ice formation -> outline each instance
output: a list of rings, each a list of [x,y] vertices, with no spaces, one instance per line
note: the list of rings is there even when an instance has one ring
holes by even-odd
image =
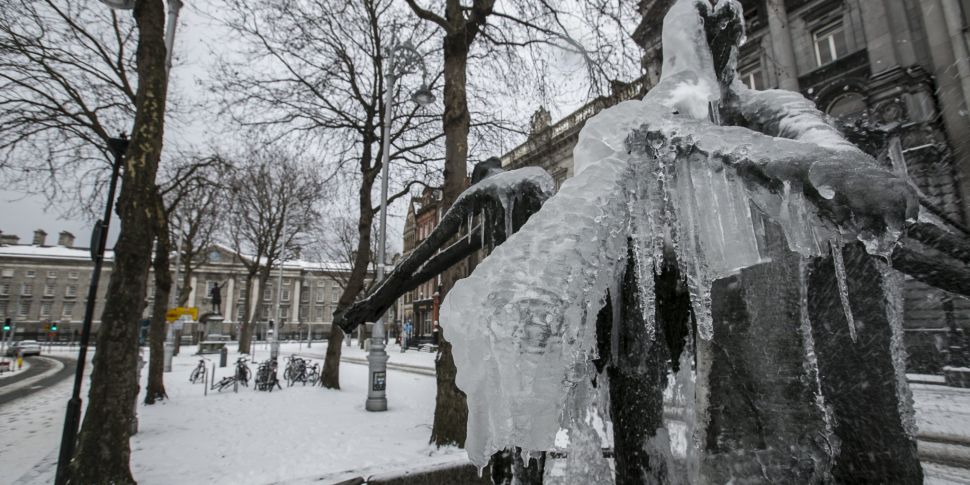
[[[892,247],[905,220],[915,217],[915,198],[907,184],[878,168],[873,160],[840,137],[813,105],[796,93],[781,91],[753,92],[736,83],[727,88],[718,83],[699,11],[712,8],[705,0],[677,0],[664,21],[664,63],[660,82],[644,99],[623,102],[587,120],[573,153],[576,174],[529,221],[451,290],[442,307],[442,322],[454,350],[458,386],[466,393],[469,411],[466,447],[471,462],[484,467],[494,452],[517,445],[527,452],[552,449],[559,429],[570,429],[570,452],[580,456],[598,455],[601,444],[583,424],[592,394],[587,388],[594,371],[589,361],[597,356],[595,320],[608,294],[615,299],[630,244],[640,278],[639,301],[647,306],[643,321],[653,338],[653,272],[660,263],[664,246],[673,247],[687,279],[701,347],[712,337],[711,286],[715,280],[764,261],[763,230],[752,210],[781,225],[790,249],[806,256],[825,255],[836,233],[866,241],[869,251],[880,254]],[[721,126],[711,123],[710,105],[718,102],[749,127]],[[704,395],[703,376],[697,376],[697,396]],[[715,8],[738,8],[723,0]],[[851,312],[846,301],[846,312],[854,336]]]

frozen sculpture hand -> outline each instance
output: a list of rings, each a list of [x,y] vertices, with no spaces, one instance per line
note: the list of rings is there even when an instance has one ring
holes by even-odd
[[[898,277],[887,261],[906,225],[920,215],[916,191],[843,138],[809,100],[791,91],[751,91],[734,79],[737,50],[744,36],[740,5],[735,0],[677,0],[664,20],[662,78],[643,100],[628,101],[601,112],[585,124],[574,152],[575,176],[513,235],[452,289],[442,307],[442,325],[453,346],[459,387],[466,393],[469,407],[467,453],[473,463],[484,467],[493,453],[518,447],[525,456],[565,446],[565,463],[546,464],[545,476],[559,483],[922,483],[922,472],[916,453],[912,400],[905,381]],[[612,472],[602,449],[612,447],[615,463]]]

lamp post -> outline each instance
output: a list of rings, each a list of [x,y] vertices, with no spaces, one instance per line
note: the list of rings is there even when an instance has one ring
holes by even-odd
[[[87,350],[90,337],[105,249],[117,183],[124,156],[127,150],[128,140],[123,134],[120,138],[109,138],[109,148],[114,157],[107,201],[105,206],[103,219],[96,222],[91,239],[91,256],[94,262],[94,267],[90,281],[83,322],[72,396],[68,401],[55,479],[55,483],[62,484],[67,480],[66,471],[73,454],[76,437],[80,419],[81,403],[80,393],[83,381]]]
[[[420,67],[423,75],[422,86],[412,94],[412,100],[422,106],[433,103],[435,98],[427,85],[427,70],[422,56],[409,41],[399,44],[392,40],[385,72],[386,86],[382,143],[381,192],[381,209],[376,280],[381,281],[384,277],[386,249],[386,238],[389,167],[390,133],[395,83],[399,77],[409,73],[416,67]],[[388,356],[385,350],[385,319],[383,315],[374,324],[367,360],[369,364],[368,395],[364,408],[369,411],[387,411],[386,386],[386,364]]]
[[[108,196],[103,219],[96,222],[91,238],[91,254],[94,264],[88,295],[83,323],[72,397],[68,402],[55,477],[55,484],[62,485],[68,480],[67,470],[73,454],[81,413],[81,401],[80,394],[85,364],[97,294],[115,193],[123,158],[127,150],[129,141],[123,134],[120,138],[108,138],[108,147],[114,158]],[[168,0],[168,14],[166,34],[164,39],[167,53],[166,64],[166,76],[170,67],[174,41],[175,29],[179,12],[183,4],[181,0]],[[134,8],[136,0],[99,0],[112,9],[129,10]]]

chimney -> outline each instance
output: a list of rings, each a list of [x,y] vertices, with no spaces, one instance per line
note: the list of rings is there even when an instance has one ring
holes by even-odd
[[[58,245],[68,248],[72,248],[74,243],[75,237],[73,234],[67,231],[61,231],[59,234]]]
[[[12,234],[0,234],[0,245],[17,245],[19,242],[19,236]]]
[[[32,244],[36,246],[41,246],[45,245],[47,233],[41,229],[39,229],[34,231],[34,235]]]

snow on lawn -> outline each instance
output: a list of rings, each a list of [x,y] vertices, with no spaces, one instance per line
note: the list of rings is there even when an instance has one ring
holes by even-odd
[[[203,393],[203,384],[189,384],[188,377],[199,358],[184,353],[174,361],[173,372],[166,375],[166,387],[170,400],[155,406],[139,406],[139,432],[132,440],[132,471],[139,483],[265,483],[339,475],[344,471],[409,469],[417,462],[432,462],[463,453],[457,449],[432,452],[428,445],[435,401],[435,380],[430,377],[389,370],[387,381],[389,409],[386,413],[365,412],[367,366],[346,363],[341,365],[341,391],[331,391],[316,387],[298,385],[267,393],[241,387],[238,393],[230,391]],[[230,374],[236,356],[231,354],[228,367],[215,370],[217,379]],[[282,350],[283,356],[298,350],[287,344]],[[257,349],[257,360],[269,355]]]
[[[970,389],[921,384],[910,384],[914,397],[918,429],[919,435],[933,435],[941,437],[947,437],[961,441],[970,442]]]

